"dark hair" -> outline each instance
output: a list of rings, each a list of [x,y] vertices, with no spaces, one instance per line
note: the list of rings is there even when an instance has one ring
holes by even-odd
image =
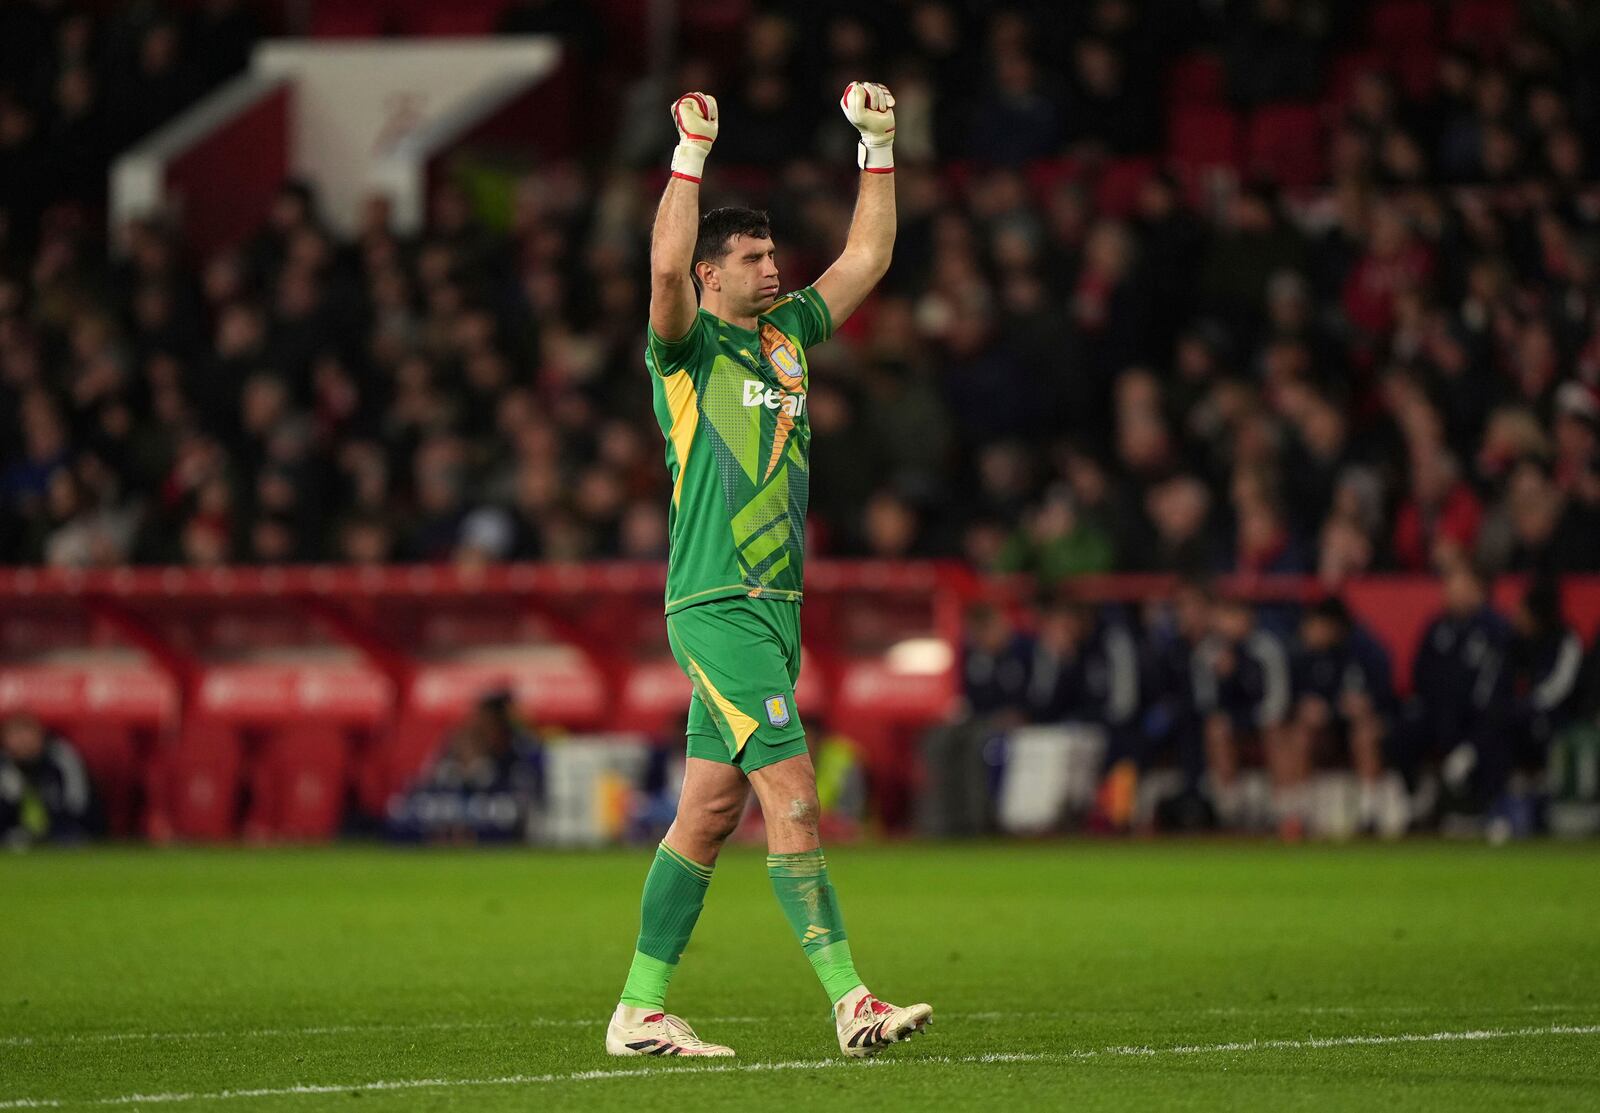
[[[703,260],[719,266],[730,250],[729,241],[735,236],[748,236],[754,238],[771,238],[770,221],[767,212],[741,207],[719,207],[703,213],[700,219],[698,235],[691,264],[691,271]],[[698,289],[699,283],[697,274],[694,280]]]
[[[1317,600],[1304,612],[1306,618],[1320,618],[1333,622],[1342,630],[1348,630],[1352,624],[1350,613],[1343,599],[1336,595],[1328,595]]]

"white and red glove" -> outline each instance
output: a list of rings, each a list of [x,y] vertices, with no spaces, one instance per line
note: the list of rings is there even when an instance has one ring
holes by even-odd
[[[892,146],[895,128],[893,109],[895,99],[886,86],[878,83],[851,82],[845,89],[841,99],[841,107],[847,119],[861,133],[858,148],[858,166],[868,172],[891,173],[894,167]]]
[[[702,176],[704,162],[718,134],[718,117],[716,99],[710,95],[698,92],[689,92],[679,97],[672,106],[671,112],[679,137],[671,163],[672,175],[698,183]]]

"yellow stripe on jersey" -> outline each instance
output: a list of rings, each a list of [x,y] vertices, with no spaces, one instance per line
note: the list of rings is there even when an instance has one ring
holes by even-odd
[[[678,472],[674,485],[672,500],[674,507],[679,505],[684,477],[686,473],[689,454],[698,428],[699,415],[696,394],[689,370],[681,370],[663,379],[667,402],[672,418],[669,436],[676,456]]]

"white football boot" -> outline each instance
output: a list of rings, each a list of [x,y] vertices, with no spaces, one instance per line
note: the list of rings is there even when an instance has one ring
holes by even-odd
[[[679,1017],[656,1010],[634,1007],[619,1003],[606,1032],[605,1045],[607,1053],[614,1056],[710,1056],[731,1057],[736,1054],[731,1048],[706,1042],[698,1038],[690,1027]]]
[[[932,1007],[925,1002],[902,1008],[877,999],[863,986],[846,995],[835,1006],[836,1029],[841,1050],[846,1057],[872,1057],[891,1044],[925,1033],[927,1025],[932,1023]]]

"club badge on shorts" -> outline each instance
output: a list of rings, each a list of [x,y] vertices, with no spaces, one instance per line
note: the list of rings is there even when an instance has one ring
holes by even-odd
[[[772,695],[765,700],[765,711],[770,724],[775,727],[780,728],[787,726],[790,721],[790,713],[783,695]]]

